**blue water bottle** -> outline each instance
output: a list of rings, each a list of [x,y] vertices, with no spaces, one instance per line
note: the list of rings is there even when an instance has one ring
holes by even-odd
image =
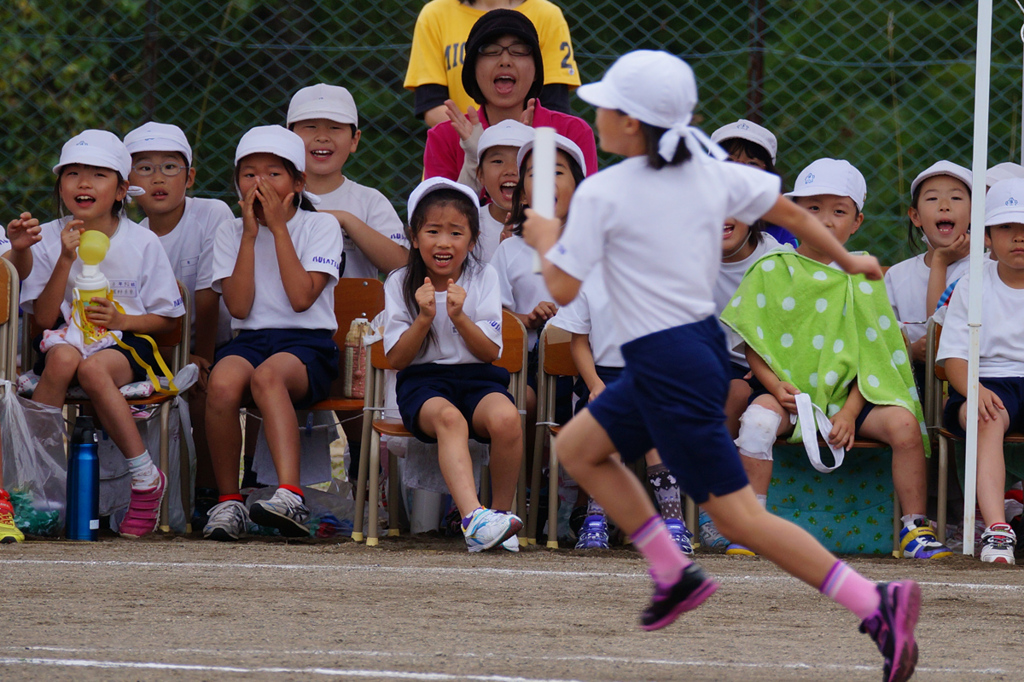
[[[70,540],[96,541],[98,536],[99,522],[99,482],[98,435],[91,416],[77,416],[71,441],[68,461],[67,486],[66,536]]]

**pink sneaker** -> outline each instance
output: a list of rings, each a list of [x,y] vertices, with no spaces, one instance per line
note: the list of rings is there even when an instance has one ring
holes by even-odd
[[[161,504],[166,488],[166,475],[158,469],[159,481],[158,485],[153,488],[142,490],[132,489],[130,501],[127,513],[119,528],[120,536],[130,538],[138,538],[155,530],[159,521]]]

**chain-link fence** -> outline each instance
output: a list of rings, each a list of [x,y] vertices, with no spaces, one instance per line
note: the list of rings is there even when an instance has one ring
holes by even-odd
[[[88,3],[59,0],[5,0],[0,6],[4,40],[0,45],[0,121],[4,154],[0,169],[0,195],[10,215],[25,208],[45,217],[53,215],[51,168],[65,139],[86,127],[101,127],[123,134],[147,119],[180,124],[193,140],[199,172],[196,195],[230,198],[232,153],[239,136],[252,125],[282,121],[291,93],[318,80],[347,86],[357,99],[364,137],[345,174],[384,192],[400,207],[420,176],[425,128],[412,114],[412,95],[402,89],[413,27],[421,3],[386,0],[104,0]],[[955,0],[845,1],[800,0],[650,0],[641,3],[606,0],[557,0],[568,20],[584,82],[597,79],[618,54],[637,48],[661,48],[684,57],[694,66],[700,86],[699,123],[707,132],[742,115],[762,122],[779,137],[779,166],[789,183],[810,160],[825,155],[848,159],[864,172],[869,186],[865,225],[849,246],[871,250],[889,263],[906,256],[906,208],[912,176],[940,157],[970,165],[976,3]],[[1020,159],[1021,15],[1013,1],[996,2],[990,163]],[[592,121],[590,107],[574,100],[574,111]]]

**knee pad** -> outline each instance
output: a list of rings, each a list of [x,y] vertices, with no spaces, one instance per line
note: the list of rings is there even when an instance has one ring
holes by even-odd
[[[775,412],[756,404],[751,404],[740,418],[740,424],[739,437],[734,441],[741,455],[753,459],[769,461],[773,459],[772,450],[781,420],[781,416]]]

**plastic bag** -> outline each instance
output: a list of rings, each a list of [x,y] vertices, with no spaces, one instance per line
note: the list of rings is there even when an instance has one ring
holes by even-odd
[[[15,509],[15,524],[26,534],[57,536],[63,529],[66,500],[66,475],[67,465],[65,447],[67,432],[61,409],[45,405],[17,396],[15,387],[9,380],[0,382],[0,434],[2,438],[3,478],[5,488],[10,492]]]

